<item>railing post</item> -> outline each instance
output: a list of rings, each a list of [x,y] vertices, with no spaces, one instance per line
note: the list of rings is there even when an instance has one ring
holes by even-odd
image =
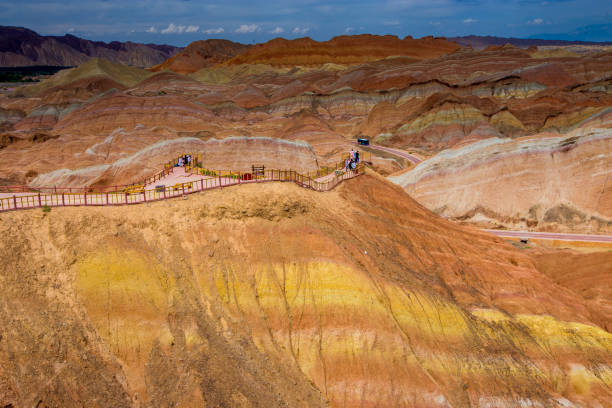
[[[42,207],[41,198],[40,192],[38,192],[38,199],[39,207]]]
[[[222,187],[221,180],[221,176],[220,173],[218,177],[219,183],[219,187]]]
[[[108,192],[106,192],[106,205],[109,205]]]
[[[185,193],[185,183],[182,183],[182,194],[184,197]]]
[[[65,200],[64,196],[65,194],[63,191],[62,194],[62,206],[65,206]]]
[[[165,200],[166,198],[166,189],[164,185],[163,194]]]
[[[143,189],[144,202],[145,202],[147,201],[146,196],[146,191],[147,190]]]
[[[204,191],[204,180],[202,177],[201,182],[201,190]]]
[[[16,197],[17,196],[13,195],[14,208],[17,209],[17,202]]]
[[[128,204],[128,194],[126,191],[125,196],[125,204]]]
[[[87,195],[86,191],[84,194],[84,198],[85,206],[87,206],[87,197],[86,193]]]

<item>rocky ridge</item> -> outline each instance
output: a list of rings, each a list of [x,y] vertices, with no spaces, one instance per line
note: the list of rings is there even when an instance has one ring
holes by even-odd
[[[91,58],[103,58],[116,63],[145,67],[155,65],[164,61],[180,50],[179,47],[164,45],[114,42],[108,43],[87,40],[68,34],[61,36],[40,36],[36,32],[22,27],[0,26],[0,66],[12,67],[38,65],[59,66],[75,66],[84,63]]]

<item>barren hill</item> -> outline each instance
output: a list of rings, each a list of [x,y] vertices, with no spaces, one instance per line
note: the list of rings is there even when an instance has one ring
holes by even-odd
[[[612,42],[601,42],[575,41],[544,39],[530,38],[516,38],[489,36],[484,36],[468,35],[470,36],[454,37],[449,37],[448,40],[455,42],[462,46],[469,46],[478,49],[483,49],[492,46],[499,46],[509,44],[522,48],[536,47],[545,46],[549,47],[554,46],[558,47],[561,46],[582,45],[587,46],[603,46],[612,45]]]
[[[322,65],[327,63],[344,64],[357,64],[393,56],[406,56],[419,60],[437,57],[457,50],[459,46],[442,38],[425,37],[420,39],[415,39],[408,37],[401,39],[395,36],[355,35],[353,36],[340,36],[324,42],[318,42],[308,38],[289,40],[278,38],[263,44],[258,44],[228,61],[227,64],[268,64],[274,66],[291,66],[300,65],[305,66]]]
[[[45,65],[54,66],[74,66],[82,64],[91,58],[103,58],[116,63],[145,67],[159,64],[177,52],[181,48],[167,45],[145,44],[126,42],[114,42],[108,43],[86,40],[69,34],[62,36],[42,36],[31,30],[20,27],[0,26],[0,66],[10,67],[15,66]]]
[[[612,402],[610,390],[612,335],[593,324],[587,303],[575,292],[558,285],[538,271],[530,257],[492,236],[439,219],[408,197],[402,190],[375,176],[366,175],[342,184],[335,192],[320,194],[287,184],[247,185],[196,195],[186,199],[134,207],[53,209],[48,215],[35,210],[5,214],[0,218],[0,275],[4,296],[0,297],[0,403],[4,406],[160,406],[339,406],[516,407],[527,401],[534,406],[609,406]]]
[[[463,147],[446,150],[421,164],[411,171],[392,178],[397,183],[403,186],[410,195],[429,208],[441,214],[461,221],[473,221],[489,227],[502,226],[518,229],[537,228],[541,230],[577,231],[595,233],[612,233],[612,184],[610,177],[612,166],[612,133],[610,129],[610,113],[598,119],[602,121],[598,128],[580,128],[564,136],[548,133],[512,141],[495,138],[483,140]]]
[[[139,68],[116,64],[104,59],[93,58],[75,68],[62,70],[50,78],[42,82],[30,86],[19,88],[14,96],[41,96],[46,93],[52,92],[58,89],[64,89],[68,87],[72,87],[80,81],[90,82],[101,77],[105,78],[125,88],[132,86],[152,75],[147,71]],[[97,92],[107,91],[109,89],[101,89]]]
[[[224,62],[243,52],[249,48],[249,45],[245,45],[227,40],[214,39],[196,41],[190,44],[184,49],[179,52],[162,63],[153,67],[152,71],[170,70],[179,73],[192,73],[204,68],[210,67],[216,64]]]

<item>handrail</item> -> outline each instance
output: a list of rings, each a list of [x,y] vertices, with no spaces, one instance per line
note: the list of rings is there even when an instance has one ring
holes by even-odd
[[[294,182],[301,187],[321,192],[331,190],[344,180],[356,177],[363,174],[363,163],[359,163],[355,170],[344,171],[338,170],[328,175],[328,179],[324,181],[319,181],[306,174],[301,174],[293,170],[273,169],[265,170],[264,176],[256,179],[242,180],[242,172],[227,172],[217,171],[216,176],[177,184],[168,187],[148,189],[134,189],[129,191],[83,192],[40,193],[30,195],[9,197],[0,199],[0,212],[46,207],[127,205],[158,201],[183,196],[197,192],[237,185],[266,182],[285,181]],[[199,168],[186,166],[185,171],[192,172],[199,170]]]
[[[57,186],[49,187],[33,187],[25,185],[10,185],[0,186],[0,193],[23,193],[27,192],[38,193],[51,193],[55,194],[62,193],[90,193],[123,192],[137,186],[145,186],[154,182],[160,180],[171,173],[174,166],[179,157],[164,164],[164,169],[151,175],[130,183],[121,185],[115,185],[101,188],[88,186],[80,187],[61,187]]]
[[[89,186],[79,187],[63,187],[59,186],[47,187],[32,187],[25,185],[0,185],[0,193],[24,193],[28,192],[35,193],[47,193],[51,194],[68,193],[85,193],[128,192],[132,189],[141,189],[145,186],[161,179],[170,174],[175,166],[179,158],[185,155],[180,155],[164,164],[164,169],[151,175],[130,183],[121,185],[114,185],[106,187],[93,187]],[[338,162],[333,166],[324,166],[305,175],[311,178],[318,178],[327,175],[336,170],[345,169],[345,161],[349,154],[343,156],[342,161]],[[213,173],[219,173],[223,174],[232,173],[238,173],[238,172],[227,170],[221,170],[207,169]],[[363,161],[367,161],[371,154],[364,151],[360,153]],[[191,154],[192,157],[197,157],[197,154]]]

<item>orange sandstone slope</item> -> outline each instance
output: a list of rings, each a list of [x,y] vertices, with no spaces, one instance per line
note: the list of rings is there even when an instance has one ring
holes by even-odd
[[[190,73],[195,72],[203,68],[212,66],[226,61],[248,49],[250,46],[222,39],[211,39],[196,41],[190,44],[184,49],[160,64],[153,67],[149,70],[156,72],[164,70],[170,70],[179,73]]]
[[[554,250],[538,249],[533,251],[532,256],[536,263],[538,270],[550,277],[555,283],[571,290],[583,297],[594,321],[607,331],[612,332],[612,251],[605,252],[583,253],[571,250]]]
[[[365,35],[343,36],[335,37],[328,41],[318,42],[307,37],[293,40],[278,38],[265,43],[256,45],[226,62],[227,65],[244,64],[268,64],[274,66],[316,66],[328,63],[341,64],[357,64],[381,59],[392,56],[406,56],[419,60],[438,57],[445,54],[450,53],[460,48],[458,44],[447,41],[443,38],[426,37],[419,39],[408,37],[401,39],[393,35],[380,36],[363,34]]]
[[[593,324],[589,309],[581,297],[539,273],[530,257],[497,238],[447,222],[418,205],[399,188],[375,176],[367,175],[344,183],[331,193],[320,194],[289,184],[244,185],[145,206],[106,208],[72,208],[8,213],[0,218],[0,285],[0,406],[91,406],[108,407],[153,406],[429,407],[612,406],[612,335]]]

